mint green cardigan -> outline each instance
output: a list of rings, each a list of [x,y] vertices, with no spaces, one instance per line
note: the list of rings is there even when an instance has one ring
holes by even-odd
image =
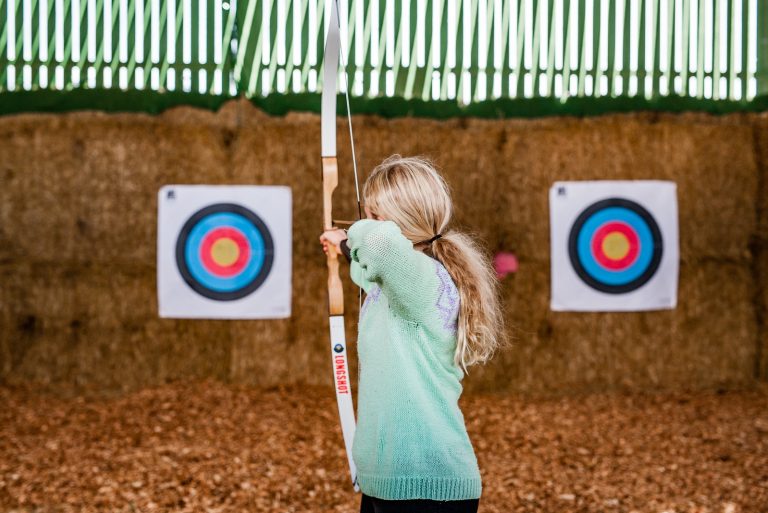
[[[360,313],[358,344],[359,369],[357,423],[352,452],[361,491],[367,495],[383,499],[412,499],[459,500],[480,498],[482,489],[480,472],[458,403],[463,372],[453,361],[457,341],[458,291],[446,269],[438,261],[415,249],[394,222],[363,219],[353,224],[348,231],[351,277],[367,294]]]

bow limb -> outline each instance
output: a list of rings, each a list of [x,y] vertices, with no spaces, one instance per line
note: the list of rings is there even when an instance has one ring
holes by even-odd
[[[327,255],[330,339],[331,346],[332,365],[337,403],[350,472],[351,478],[355,491],[359,491],[356,467],[352,457],[352,447],[356,425],[352,397],[352,392],[348,369],[345,332],[343,288],[339,272],[339,250],[330,244]],[[324,54],[323,85],[321,100],[321,150],[323,189],[323,220],[324,230],[333,229],[332,205],[333,193],[338,184],[338,169],[336,151],[336,82],[338,70],[340,43],[339,18],[337,0],[331,0],[331,16]]]

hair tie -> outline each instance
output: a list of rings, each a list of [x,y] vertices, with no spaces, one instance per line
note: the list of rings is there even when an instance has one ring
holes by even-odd
[[[422,241],[416,244],[430,244],[436,240],[442,237],[442,234],[438,234],[436,235],[430,239]]]

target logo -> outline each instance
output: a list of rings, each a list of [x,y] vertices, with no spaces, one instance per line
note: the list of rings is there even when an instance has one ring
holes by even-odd
[[[273,263],[274,249],[272,238],[264,222],[252,211],[240,205],[232,203],[221,203],[208,206],[194,213],[183,226],[176,244],[176,259],[178,268],[184,280],[193,290],[206,297],[218,300],[235,300],[247,296],[258,288],[268,276]]]
[[[609,198],[594,203],[585,209],[577,218],[570,231],[568,243],[569,258],[575,271],[584,282],[594,289],[611,294],[620,294],[635,290],[643,285],[656,273],[662,258],[663,243],[659,226],[650,213],[638,203],[624,198]]]

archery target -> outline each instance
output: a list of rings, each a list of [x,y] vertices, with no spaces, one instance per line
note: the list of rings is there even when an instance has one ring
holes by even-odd
[[[222,318],[282,318],[290,315],[290,246],[291,242],[290,219],[290,190],[284,187],[170,185],[162,187],[159,193],[158,264],[158,286],[160,317]]]
[[[552,310],[605,311],[646,310],[672,308],[676,305],[678,261],[676,186],[673,182],[653,181],[600,181],[596,182],[556,182],[550,191],[552,266]]]
[[[267,277],[272,265],[274,250],[271,234],[262,219],[252,211],[240,205],[232,203],[218,203],[203,208],[194,213],[183,226],[176,243],[176,263],[186,283],[204,297],[225,301],[239,299],[248,295],[257,289]]]
[[[608,293],[619,294],[635,290],[647,282],[657,271],[663,251],[663,244],[658,224],[646,209],[636,202],[622,198],[609,198],[597,201],[583,210],[570,229],[568,249],[571,263],[575,271],[584,282],[595,289]]]

